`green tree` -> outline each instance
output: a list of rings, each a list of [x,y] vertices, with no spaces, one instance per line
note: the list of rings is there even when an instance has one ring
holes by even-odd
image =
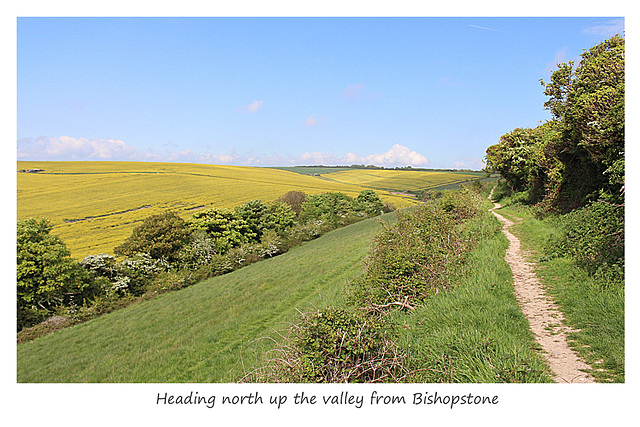
[[[86,274],[80,265],[71,258],[66,246],[59,237],[50,234],[52,226],[49,220],[43,218],[39,220],[29,218],[17,223],[17,298],[18,330],[39,322],[52,312],[56,307],[73,302],[82,303],[82,293],[87,284],[85,280]]]
[[[583,52],[581,61],[574,71],[572,63],[559,65],[559,69],[553,73],[549,83],[541,82],[545,87],[545,93],[549,98],[545,105],[562,125],[561,143],[554,146],[549,154],[557,157],[564,167],[564,174],[555,204],[566,210],[583,205],[605,195],[611,200],[620,202],[623,198],[621,191],[624,185],[625,93],[625,39],[617,35]]]
[[[146,253],[153,259],[164,259],[170,262],[175,261],[179,251],[188,240],[190,234],[190,230],[184,220],[178,216],[175,212],[168,211],[164,213],[150,216],[144,219],[142,224],[134,228],[133,232],[123,244],[113,249],[116,255],[132,256],[142,253]]]
[[[513,191],[527,191],[531,201],[538,201],[542,199],[547,209],[566,212],[601,198],[615,204],[623,203],[624,175],[625,104],[624,38],[615,36],[584,52],[580,62],[574,70],[574,63],[560,64],[547,83],[541,80],[548,98],[544,105],[551,112],[553,119],[533,129],[516,129],[500,138],[500,142],[487,149],[487,168],[499,171]]]
[[[235,212],[241,219],[245,221],[251,232],[246,236],[248,241],[259,241],[265,228],[267,228],[266,222],[268,219],[268,209],[266,205],[259,200],[253,200],[236,207]]]
[[[316,219],[325,221],[333,226],[343,225],[348,221],[351,216],[359,210],[354,199],[342,193],[324,193],[307,196],[302,206],[300,216],[300,220],[304,222],[312,219]]]
[[[257,236],[252,230],[248,223],[235,212],[228,209],[212,208],[195,213],[187,222],[188,225],[191,229],[204,231],[207,235],[215,241],[216,247],[219,253],[223,253],[246,242],[255,241]]]
[[[289,228],[295,225],[296,214],[290,205],[284,202],[278,201],[277,200],[267,204],[267,210],[265,218],[265,227],[278,233],[280,233]]]
[[[372,190],[368,189],[360,192],[356,199],[356,201],[362,208],[368,216],[376,216],[381,214],[384,209],[384,205],[376,192]]]

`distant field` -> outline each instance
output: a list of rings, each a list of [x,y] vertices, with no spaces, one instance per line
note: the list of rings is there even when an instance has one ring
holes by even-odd
[[[295,166],[291,167],[279,167],[275,169],[285,170],[302,174],[325,174],[330,173],[347,170],[352,170],[348,167],[334,167],[312,166]]]
[[[366,187],[352,184],[332,182],[319,178],[281,170],[265,168],[187,164],[122,162],[18,162],[17,169],[44,169],[41,173],[17,173],[17,219],[32,217],[47,217],[54,223],[53,233],[62,238],[76,260],[90,254],[110,253],[129,236],[134,227],[147,216],[169,209],[175,210],[186,219],[198,209],[217,207],[231,208],[250,200],[271,201],[292,190],[313,194],[331,191],[339,191],[354,196]],[[381,198],[400,208],[414,203],[409,199],[379,191]]]
[[[428,189],[434,189],[456,185],[467,181],[481,178],[486,175],[482,172],[470,172],[466,171],[454,172],[445,171],[405,170],[397,170],[353,169],[333,172],[322,176],[329,180],[337,183],[362,186],[377,190],[381,190],[403,192],[417,192]]]
[[[18,162],[17,169],[44,169],[40,173],[17,173],[17,219],[46,217],[52,221],[54,228],[52,233],[61,237],[76,260],[91,254],[110,253],[130,235],[134,227],[146,217],[172,208],[185,219],[199,209],[218,207],[232,208],[250,200],[271,201],[292,190],[313,194],[328,192],[341,192],[355,197],[363,189],[375,189],[384,201],[389,202],[401,209],[417,202],[411,198],[391,193],[413,191],[461,182],[478,177],[482,174],[451,172],[376,170],[324,168],[320,177],[273,168],[266,168],[193,164],[125,162]]]

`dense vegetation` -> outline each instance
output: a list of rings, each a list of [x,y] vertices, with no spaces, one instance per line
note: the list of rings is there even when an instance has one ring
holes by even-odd
[[[549,98],[544,106],[551,111],[553,119],[533,129],[516,129],[502,136],[499,143],[487,149],[487,168],[499,171],[512,191],[526,191],[528,200],[535,203],[541,203],[545,209],[560,212],[566,212],[599,200],[614,204],[621,204],[624,198],[625,60],[625,39],[619,36],[615,36],[584,52],[578,66],[574,69],[573,62],[559,65],[548,83],[542,82],[545,87],[545,93]]]
[[[246,368],[256,365],[261,355],[270,348],[274,339],[278,339],[277,331],[289,326],[301,310],[338,304],[343,298],[342,293],[346,284],[361,273],[370,241],[381,228],[380,223],[394,222],[396,213],[389,213],[334,230],[281,254],[222,275],[209,278],[191,286],[131,305],[96,318],[17,345],[17,378],[19,382],[69,382],[226,383],[236,381],[244,375]]]
[[[481,265],[472,259],[476,248],[494,241],[499,235],[499,226],[495,218],[489,214],[481,194],[486,187],[478,182],[459,191],[447,191],[426,203],[399,214],[396,223],[384,226],[374,240],[367,259],[365,272],[348,285],[344,303],[306,312],[288,332],[278,346],[266,354],[263,364],[250,373],[244,380],[275,382],[411,382],[420,381],[443,382],[529,382],[548,381],[543,364],[531,350],[531,338],[526,332],[526,322],[517,308],[513,294],[508,288],[508,275],[499,279],[501,290],[488,297],[484,295],[488,280],[497,286],[495,274],[469,284],[468,274]],[[473,320],[467,324],[447,320],[433,323],[437,314],[429,310],[430,305],[440,307],[452,299],[469,305],[479,294],[483,294],[481,298],[495,306],[479,315],[489,319],[479,320],[477,311],[472,310],[467,317]],[[436,337],[425,342],[423,337],[434,333],[424,331],[423,324],[430,324],[439,331],[456,329],[461,336],[456,340],[445,342]],[[473,363],[467,363],[470,355],[459,352],[462,345],[472,347],[478,344],[478,338],[484,347],[474,349]],[[486,325],[506,318],[510,319],[511,325],[491,328]],[[456,308],[451,307],[450,316],[461,316]],[[437,360],[433,358],[430,349],[440,350]],[[503,350],[518,348],[517,354],[508,354]],[[420,346],[411,351],[411,344],[421,340]],[[465,287],[459,288],[463,276],[467,282]],[[502,251],[493,251],[494,257]]]
[[[614,36],[584,52],[577,67],[572,63],[560,64],[548,83],[543,82],[548,100],[545,104],[552,114],[552,119],[533,129],[518,128],[502,136],[499,143],[487,148],[487,166],[501,174],[503,179],[494,192],[495,199],[507,207],[507,212],[521,219],[515,230],[527,239],[543,268],[541,273],[550,292],[556,297],[571,325],[580,329],[573,337],[580,354],[599,368],[593,373],[599,380],[624,381],[625,195],[625,38]]]
[[[251,200],[274,201],[283,194],[292,191],[314,194],[339,192],[355,198],[362,190],[371,189],[377,192],[382,200],[401,209],[417,204],[417,198],[403,193],[411,192],[416,195],[424,189],[454,185],[483,176],[482,172],[417,170],[388,170],[348,169],[341,175],[334,175],[341,168],[314,168],[311,175],[272,168],[176,163],[93,161],[56,161],[28,162],[18,161],[18,170],[36,169],[41,171],[32,173],[17,173],[17,219],[47,217],[53,226],[52,233],[64,241],[73,258],[79,260],[88,255],[111,252],[115,246],[120,245],[146,217],[172,210],[185,220],[198,210],[214,208],[232,209]],[[291,168],[301,172],[306,168]]]
[[[499,171],[505,182],[495,192],[497,199],[516,192],[520,201],[536,205],[536,211],[541,215],[552,213],[569,214],[560,218],[562,234],[548,245],[548,256],[555,256],[561,254],[573,257],[580,266],[610,282],[622,284],[624,280],[624,247],[625,81],[625,39],[619,36],[615,36],[583,52],[581,61],[575,69],[573,63],[559,65],[548,83],[543,82],[548,100],[545,105],[552,113],[553,119],[533,129],[516,129],[500,138],[500,142],[487,149],[487,167]]]
[[[339,193],[328,193],[309,195],[299,192],[289,192],[276,201],[265,203],[255,199],[232,209],[213,208],[198,211],[185,221],[172,210],[147,217],[122,244],[114,248],[115,255],[101,254],[87,256],[78,262],[71,259],[63,242],[57,237],[50,234],[51,226],[47,220],[26,219],[18,222],[18,332],[48,319],[45,323],[19,333],[19,340],[30,339],[47,331],[83,321],[128,304],[138,298],[146,299],[167,291],[180,289],[212,276],[223,274],[260,260],[278,255],[303,242],[313,239],[330,230],[390,211],[393,207],[382,202],[373,190],[364,190],[355,198]]]

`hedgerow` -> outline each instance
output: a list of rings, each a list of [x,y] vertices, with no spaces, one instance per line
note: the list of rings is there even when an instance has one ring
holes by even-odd
[[[245,377],[244,381],[273,382],[391,382],[410,381],[415,371],[411,371],[405,366],[406,352],[397,345],[397,336],[389,315],[399,310],[411,311],[420,305],[428,303],[429,298],[452,286],[455,269],[463,263],[466,255],[479,240],[499,232],[499,225],[489,213],[483,210],[479,193],[483,187],[469,186],[457,191],[446,192],[441,196],[409,211],[400,212],[394,225],[385,225],[372,244],[364,274],[351,283],[343,306],[331,306],[304,314],[292,328],[284,333],[273,349],[264,355],[264,363]]]
[[[73,261],[61,240],[48,234],[51,228],[49,222],[30,219],[18,223],[18,293],[19,297],[18,340],[23,341],[66,326],[84,321],[142,299],[150,298],[158,294],[184,288],[207,278],[227,273],[250,264],[285,252],[290,248],[317,237],[335,228],[381,213],[384,205],[373,191],[365,190],[356,199],[341,193],[330,193],[308,196],[300,192],[289,192],[279,200],[265,204],[258,200],[252,200],[234,209],[209,209],[197,212],[186,221],[171,211],[148,217],[136,228],[128,239],[113,251],[122,258],[107,254],[89,255],[79,262]],[[48,279],[46,292],[37,287],[49,270],[38,267],[48,260],[46,252],[56,252],[57,276]],[[24,328],[31,327],[54,315],[57,320],[20,332]]]

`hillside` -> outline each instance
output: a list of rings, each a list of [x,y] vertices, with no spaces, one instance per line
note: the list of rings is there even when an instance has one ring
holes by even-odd
[[[276,336],[275,331],[287,328],[297,311],[336,303],[344,286],[361,272],[371,239],[380,229],[379,219],[369,219],[332,232],[277,257],[254,264],[226,275],[213,278],[177,292],[173,292],[18,346],[17,351],[17,382],[226,382],[237,380],[245,368],[256,364],[260,355],[272,344],[268,339],[253,341],[264,336]],[[385,221],[394,221],[394,213],[381,217]]]
[[[134,227],[146,217],[172,209],[185,219],[198,210],[211,207],[231,208],[251,200],[271,201],[292,190],[313,194],[328,192],[342,192],[353,197],[368,186],[359,183],[338,182],[278,169],[249,167],[167,163],[107,162],[18,162],[17,170],[42,169],[39,173],[17,173],[17,216],[19,220],[31,217],[44,217],[50,219],[54,227],[52,233],[59,236],[66,243],[74,258],[80,259],[89,254],[110,253],[129,236]],[[416,203],[410,198],[379,191],[382,200],[401,208]],[[429,185],[429,176],[416,174],[413,179],[426,187]]]

